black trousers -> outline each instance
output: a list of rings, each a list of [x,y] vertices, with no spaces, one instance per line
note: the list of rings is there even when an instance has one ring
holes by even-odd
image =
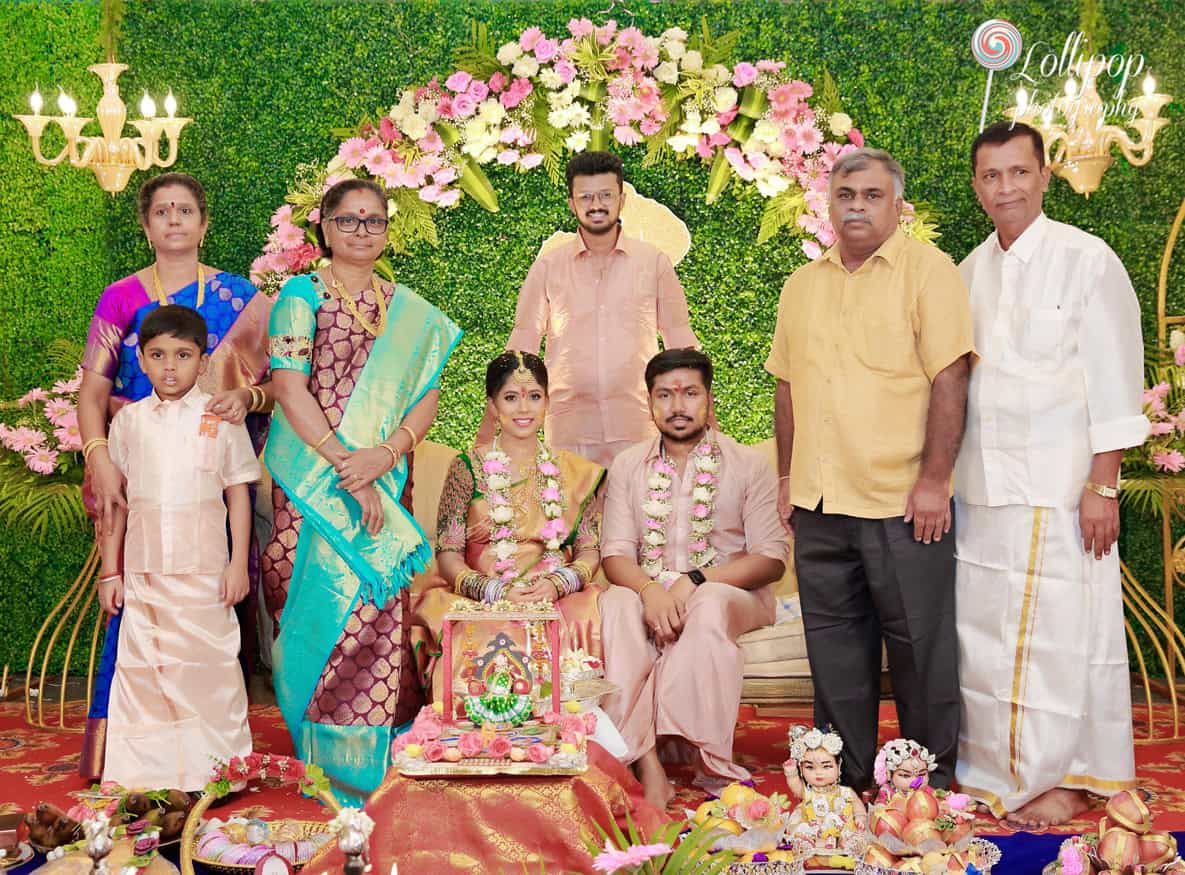
[[[937,768],[930,776],[933,787],[948,788],[955,770],[960,722],[960,698],[955,606],[955,529],[928,545],[914,539],[913,526],[901,518],[865,519],[796,508],[793,515],[795,560],[806,641],[814,688],[815,724],[831,724],[844,740],[843,773],[845,783],[860,792],[872,786],[877,742],[882,640],[885,646],[902,735],[924,744],[936,756]]]

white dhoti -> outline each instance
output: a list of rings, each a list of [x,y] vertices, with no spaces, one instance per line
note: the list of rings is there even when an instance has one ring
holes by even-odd
[[[1106,796],[1135,785],[1129,670],[1123,616],[1120,565],[1116,549],[1099,561],[1084,551],[1076,510],[1014,505],[990,507],[957,502],[957,620],[963,716],[956,776],[961,789],[989,806],[1000,817],[1055,787],[1083,789]]]

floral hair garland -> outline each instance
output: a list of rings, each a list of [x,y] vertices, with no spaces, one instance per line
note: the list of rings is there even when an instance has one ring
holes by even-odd
[[[516,561],[517,551],[513,505],[509,493],[512,483],[510,457],[498,447],[495,439],[495,444],[482,460],[482,471],[485,476],[486,497],[490,506],[491,544],[495,556],[494,571],[504,582],[509,583],[518,576]],[[546,548],[541,561],[546,571],[551,572],[563,565],[563,558],[559,551],[569,531],[562,517],[565,506],[559,467],[554,453],[540,436],[536,456],[536,468],[542,479],[539,495],[540,507],[546,521],[539,532]]]
[[[800,763],[808,752],[820,749],[837,758],[843,750],[843,742],[841,737],[833,731],[826,731],[816,728],[807,729],[801,726],[791,728],[790,751],[791,758]]]
[[[887,742],[878,753],[874,766],[874,779],[879,786],[889,784],[893,772],[900,768],[905,761],[915,758],[927,766],[927,771],[933,771],[937,768],[935,758],[925,746],[910,740],[899,738]]]
[[[720,451],[708,431],[692,452],[691,460],[695,473],[690,520],[692,539],[689,544],[691,564],[697,568],[709,567],[719,556],[709,540],[715,524],[714,518],[720,463]],[[641,566],[651,579],[659,581],[665,570],[664,559],[666,553],[667,529],[673,509],[673,482],[677,472],[674,465],[661,453],[652,463],[643,510],[646,516],[646,526],[641,553]],[[669,582],[662,580],[664,587],[669,587]]]

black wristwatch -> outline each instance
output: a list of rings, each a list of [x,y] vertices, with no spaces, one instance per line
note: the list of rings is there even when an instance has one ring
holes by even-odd
[[[706,578],[702,570],[698,568],[694,568],[686,572],[687,576],[694,585],[698,586],[706,582]]]

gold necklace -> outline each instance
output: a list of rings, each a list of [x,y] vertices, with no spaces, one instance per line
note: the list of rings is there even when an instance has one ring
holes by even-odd
[[[156,296],[160,305],[164,306],[168,304],[168,299],[163,290],[158,271],[157,263],[154,261],[152,265],[152,277]],[[195,309],[200,309],[204,300],[205,275],[203,266],[199,263],[197,269],[197,293]]]
[[[387,323],[387,309],[385,297],[381,289],[376,275],[371,274],[371,286],[376,296],[378,311],[378,321],[376,325],[367,320],[361,313],[355,301],[335,275],[331,265],[326,268],[331,280],[331,287],[345,308],[362,328],[373,336],[378,337],[384,333]]]

